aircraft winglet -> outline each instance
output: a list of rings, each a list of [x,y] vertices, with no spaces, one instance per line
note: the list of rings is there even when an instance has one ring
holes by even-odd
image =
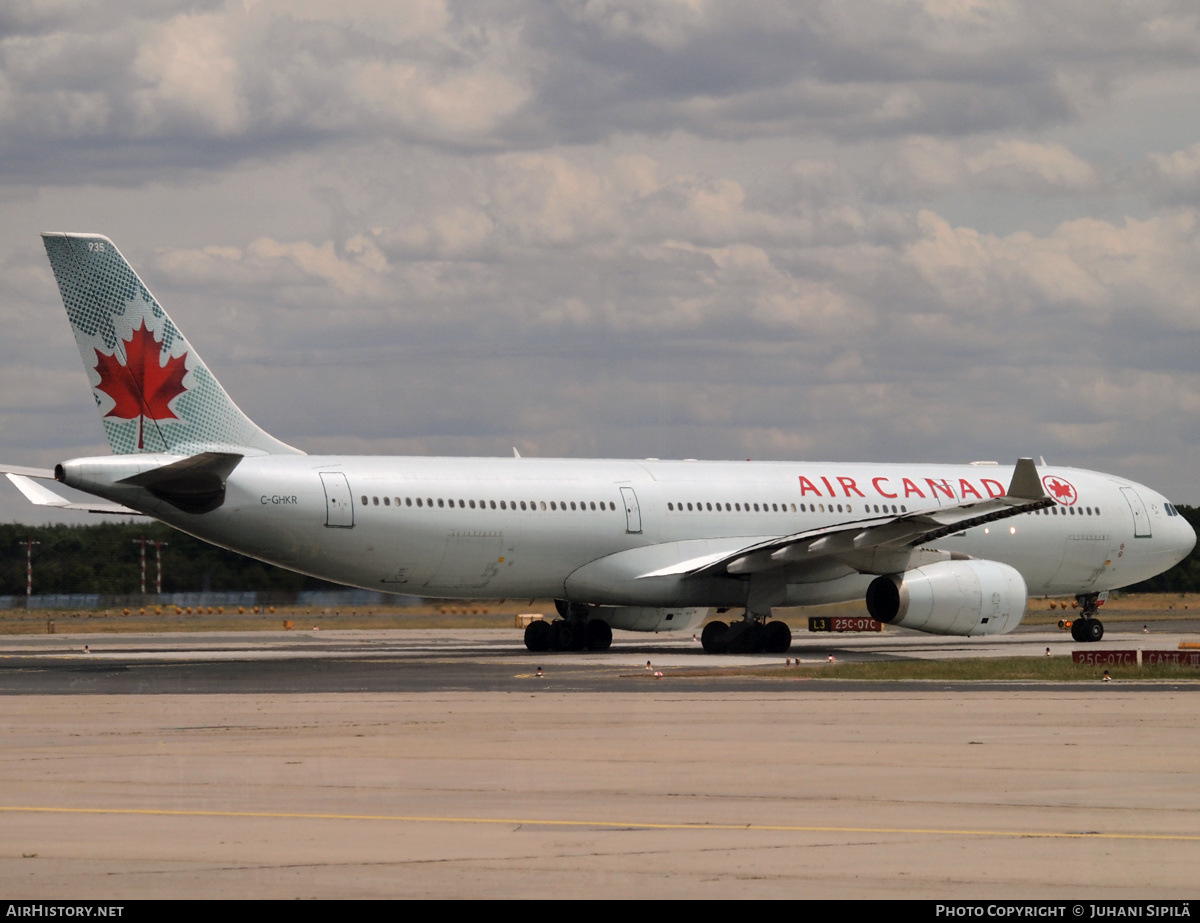
[[[1013,498],[1033,501],[1045,499],[1047,496],[1036,467],[1032,458],[1019,458],[1016,464],[1007,495]]]

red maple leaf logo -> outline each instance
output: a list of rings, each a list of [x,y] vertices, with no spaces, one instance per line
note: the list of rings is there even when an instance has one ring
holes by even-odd
[[[96,388],[111,397],[115,406],[104,416],[129,420],[139,418],[138,448],[143,449],[144,419],[157,420],[179,419],[169,406],[170,401],[187,390],[181,383],[187,371],[185,364],[186,352],[178,357],[166,357],[165,363],[161,362],[161,343],[145,325],[144,318],[132,332],[131,339],[124,341],[126,361],[123,365],[116,354],[107,355],[96,349],[97,362],[96,369],[101,379]]]
[[[1076,499],[1076,492],[1074,487],[1070,483],[1055,477],[1047,476],[1043,480],[1044,484],[1053,495],[1054,499],[1068,506],[1073,505]]]

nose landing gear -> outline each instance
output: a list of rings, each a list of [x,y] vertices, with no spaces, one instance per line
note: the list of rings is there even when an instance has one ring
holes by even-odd
[[[1080,606],[1080,617],[1073,620],[1071,627],[1071,633],[1073,640],[1083,643],[1096,642],[1102,639],[1104,632],[1103,623],[1097,618],[1099,593],[1078,594],[1076,598]]]

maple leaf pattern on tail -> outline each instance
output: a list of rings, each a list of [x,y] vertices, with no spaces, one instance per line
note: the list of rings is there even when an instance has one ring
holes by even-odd
[[[101,382],[95,387],[113,399],[115,406],[104,416],[130,420],[139,418],[138,449],[144,448],[143,431],[145,418],[153,421],[179,419],[169,406],[173,399],[186,391],[182,381],[187,372],[185,361],[187,352],[178,357],[167,356],[165,363],[161,362],[161,343],[146,326],[144,318],[133,331],[129,340],[124,340],[126,361],[122,364],[115,350],[110,356],[95,348],[97,363],[95,367]]]

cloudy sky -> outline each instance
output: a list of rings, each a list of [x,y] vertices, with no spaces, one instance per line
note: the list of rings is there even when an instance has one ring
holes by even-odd
[[[243,409],[270,433],[309,452],[419,454],[662,457],[904,461],[1011,460],[1022,454],[1132,476],[1186,503],[1200,503],[1200,16],[1195,2],[957,0],[788,2],[270,2],[0,0],[0,458],[14,464],[49,465],[68,457],[109,452],[37,232],[97,231],[113,238]],[[47,521],[4,484],[0,517]]]

